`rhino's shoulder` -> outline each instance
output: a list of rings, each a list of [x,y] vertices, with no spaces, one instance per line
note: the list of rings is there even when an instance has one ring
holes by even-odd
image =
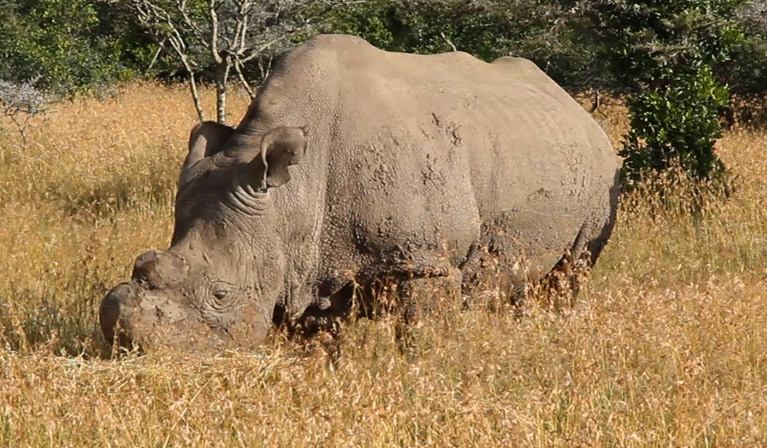
[[[544,72],[536,64],[530,60],[525,58],[507,56],[505,57],[501,57],[493,61],[491,65],[510,74],[532,76],[546,76]]]
[[[287,58],[286,63],[292,65],[334,63],[339,60],[348,63],[355,60],[364,61],[375,60],[377,56],[384,52],[357,36],[338,34],[323,34],[313,36],[302,45],[291,51]]]
[[[330,48],[365,47],[375,48],[375,47],[363,39],[357,36],[345,34],[318,34],[307,40],[304,44],[306,47],[315,48]]]
[[[386,51],[379,49],[360,37],[341,34],[315,35],[291,53],[291,64],[303,64],[311,61],[315,62],[320,61],[327,63],[340,63],[345,69],[357,69],[364,68],[379,72],[388,68],[413,70],[424,69],[434,71],[442,67],[451,67],[457,69],[468,65],[474,69],[487,64],[468,53],[460,51],[426,55]]]

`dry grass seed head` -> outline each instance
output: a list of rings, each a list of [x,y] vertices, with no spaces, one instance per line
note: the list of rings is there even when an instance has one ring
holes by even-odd
[[[194,114],[185,90],[150,84],[126,87],[120,95],[103,103],[85,99],[62,105],[31,133],[27,153],[16,154],[10,135],[1,140],[0,199],[0,250],[5,254],[0,272],[0,326],[4,351],[0,351],[0,444],[14,446],[156,446],[160,445],[251,446],[637,446],[677,445],[762,446],[767,442],[766,358],[767,256],[767,211],[763,205],[767,168],[762,152],[767,140],[763,131],[728,132],[720,145],[721,156],[742,181],[732,197],[694,218],[670,211],[652,217],[653,202],[639,193],[622,204],[616,231],[575,304],[553,313],[533,299],[523,318],[494,306],[473,306],[462,312],[439,311],[426,316],[419,329],[419,356],[410,360],[400,354],[391,320],[358,319],[343,327],[342,362],[333,362],[320,337],[312,350],[275,330],[259,353],[228,353],[214,357],[187,359],[167,355],[152,357],[129,356],[117,362],[89,358],[100,351],[96,330],[95,304],[107,287],[128,276],[131,260],[146,247],[164,247],[171,232],[174,183]],[[613,137],[625,117],[611,112],[599,118]],[[205,106],[212,110],[212,95],[208,91]],[[245,110],[245,99],[232,110]]]

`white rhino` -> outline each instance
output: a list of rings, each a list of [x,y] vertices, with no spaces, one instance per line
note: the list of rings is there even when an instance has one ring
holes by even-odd
[[[137,257],[131,282],[119,284],[104,298],[99,312],[105,338],[148,348],[159,346],[219,349],[260,345],[271,322],[320,322],[348,311],[354,285],[369,285],[383,277],[399,279],[399,293],[406,309],[430,286],[439,286],[445,296],[467,294],[489,256],[495,259],[493,273],[516,282],[544,278],[569,251],[575,259],[588,252],[593,263],[607,241],[614,223],[617,198],[616,157],[603,131],[570,96],[527,59],[505,57],[488,64],[462,52],[423,56],[380,51],[358,37],[322,34],[293,50],[270,76],[236,129],[207,121],[194,128],[179,179],[174,233],[169,250],[152,250]]]

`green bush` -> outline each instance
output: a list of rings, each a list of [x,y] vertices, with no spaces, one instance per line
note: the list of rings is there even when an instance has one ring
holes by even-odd
[[[87,89],[135,74],[121,60],[124,48],[131,45],[115,35],[111,28],[105,29],[99,12],[106,7],[97,8],[97,0],[0,0],[0,79],[15,82],[37,80],[37,84],[49,91],[60,94],[69,94]]]
[[[628,105],[631,121],[631,130],[625,139],[621,154],[626,158],[623,168],[624,179],[630,183],[640,180],[649,173],[664,171],[676,164],[691,178],[701,181],[724,179],[726,171],[714,151],[716,139],[721,136],[720,115],[728,105],[729,90],[715,78],[713,67],[729,60],[732,48],[743,40],[743,33],[734,17],[744,0],[680,0],[671,2],[658,0],[593,0],[591,13],[605,42],[602,52],[615,76],[629,90]]]
[[[723,177],[724,166],[714,153],[715,140],[722,136],[718,112],[728,104],[728,90],[715,80],[711,68],[703,64],[688,73],[669,72],[663,75],[657,86],[629,96],[627,103],[631,122],[631,131],[626,135],[620,155],[624,157],[623,172],[626,179],[633,182],[639,181],[650,171],[664,171],[676,164],[685,172],[700,180]]]

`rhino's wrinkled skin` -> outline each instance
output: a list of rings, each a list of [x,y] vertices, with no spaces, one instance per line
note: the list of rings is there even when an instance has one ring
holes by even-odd
[[[400,276],[402,294],[418,290],[421,284],[435,282],[463,293],[491,255],[500,274],[519,281],[540,278],[551,271],[568,250],[576,257],[588,249],[595,260],[612,230],[617,199],[615,155],[603,131],[576,102],[527,59],[502,58],[489,65],[462,52],[427,56],[383,52],[351,36],[317,36],[293,51],[268,80],[236,129],[205,122],[191,132],[189,153],[179,179],[174,233],[170,249],[146,252],[136,260],[132,280],[115,287],[103,300],[99,315],[106,339],[137,342],[146,348],[160,347],[224,349],[259,345],[272,322],[343,313],[347,309],[351,284],[365,285],[382,276]]]

